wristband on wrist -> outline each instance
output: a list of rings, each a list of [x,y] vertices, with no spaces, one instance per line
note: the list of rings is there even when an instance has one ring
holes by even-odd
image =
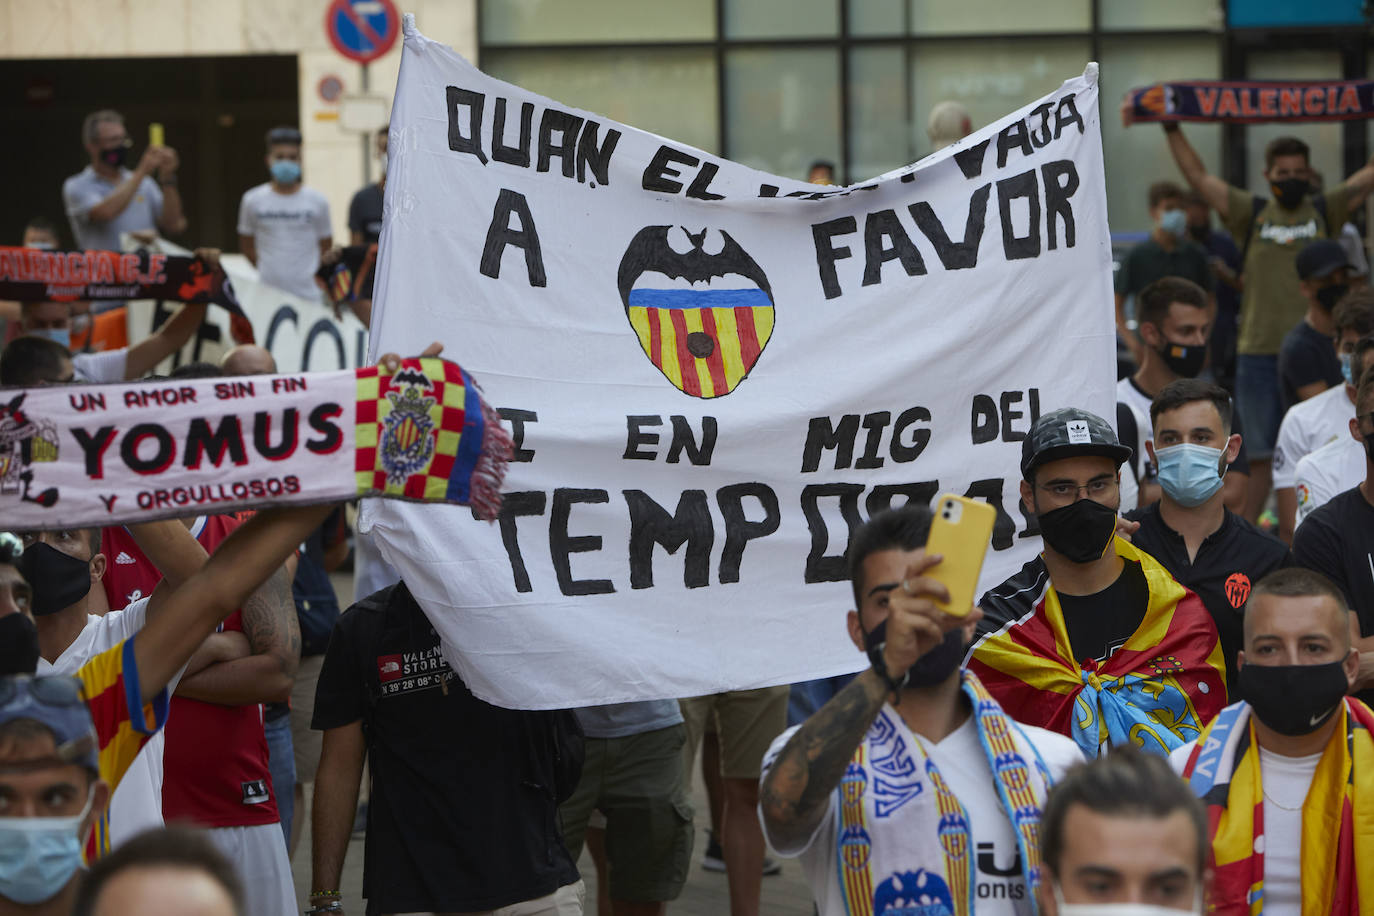
[[[336,899],[327,904],[313,906],[303,911],[308,916],[317,916],[317,914],[339,913],[343,913],[343,906],[341,900]]]
[[[322,898],[341,898],[341,893],[337,890],[312,890],[309,896],[311,899]]]
[[[1178,122],[1174,121],[1164,121],[1166,122],[1161,122],[1164,132],[1169,133],[1174,133],[1180,131],[1180,126]]]

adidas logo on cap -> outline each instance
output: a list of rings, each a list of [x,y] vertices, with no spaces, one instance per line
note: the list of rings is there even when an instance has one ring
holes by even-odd
[[[137,561],[133,558],[125,551],[120,551],[115,560],[116,565],[135,565]]]

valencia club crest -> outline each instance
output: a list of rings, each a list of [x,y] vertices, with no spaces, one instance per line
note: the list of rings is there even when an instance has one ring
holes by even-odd
[[[648,226],[636,233],[623,256],[618,273],[618,289],[629,320],[647,357],[676,388],[693,397],[714,398],[731,393],[752,369],[771,336],[775,317],[770,283],[759,265],[726,231],[707,228],[693,230],[678,226]]]

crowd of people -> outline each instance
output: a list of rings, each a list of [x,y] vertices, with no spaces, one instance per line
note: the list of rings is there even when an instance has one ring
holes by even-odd
[[[1183,181],[1148,188],[1152,232],[1125,255],[1116,276],[1115,323],[1128,360],[1109,419],[1070,404],[1039,415],[1022,443],[1020,497],[1043,542],[1042,553],[970,606],[947,614],[940,556],[925,549],[935,516],[916,504],[873,515],[850,538],[848,636],[871,664],[859,674],[787,686],[557,711],[505,710],[474,697],[450,664],[420,603],[360,535],[355,544],[357,600],[343,613],[329,577],[350,555],[345,506],[295,507],[92,529],[0,533],[0,913],[342,914],[345,856],[358,819],[364,828],[366,912],[659,915],[683,892],[698,826],[707,824],[705,866],[726,872],[731,916],[756,916],[775,857],[799,859],[821,916],[848,914],[1349,913],[1373,897],[1374,674],[1374,293],[1352,212],[1374,186],[1374,162],[1321,193],[1304,143],[1288,136],[1267,146],[1264,197],[1208,174],[1177,123],[1163,125]],[[149,338],[129,343],[117,308],[96,312],[83,302],[9,303],[0,385],[26,387],[143,379],[196,332],[206,306],[186,305]],[[116,250],[186,228],[174,149],[151,145],[132,167],[123,118],[100,110],[81,127],[90,164],[62,187],[75,246]],[[302,183],[300,132],[286,126],[266,135],[267,182],[243,194],[238,243],[266,282],[305,298],[321,298],[320,266],[337,258],[326,199]],[[171,373],[183,379],[276,372],[270,352],[249,344]],[[352,247],[379,244],[386,133],[380,134],[381,183],[360,190],[349,210]],[[970,132],[968,113],[945,106],[931,116],[931,141],[943,145]],[[309,899],[297,901],[290,866],[306,818],[311,824]],[[34,218],[22,244],[60,248],[56,224]],[[598,873],[598,901],[588,901],[577,864],[585,846]],[[689,799],[699,759],[710,810],[695,814]],[[810,178],[829,181],[834,165],[817,161]]]

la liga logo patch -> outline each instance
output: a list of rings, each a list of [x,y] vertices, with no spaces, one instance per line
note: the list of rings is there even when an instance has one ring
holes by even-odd
[[[689,229],[681,226],[647,226],[631,239],[619,267],[617,281],[623,307],[647,357],[676,388],[693,397],[712,398],[729,394],[746,378],[766,346],[774,326],[774,303],[769,281],[761,268],[727,231],[711,228]]]

